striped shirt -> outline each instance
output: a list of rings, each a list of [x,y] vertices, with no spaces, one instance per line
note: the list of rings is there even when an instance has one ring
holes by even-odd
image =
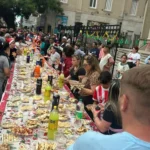
[[[94,92],[93,96],[93,100],[96,101],[101,104],[105,104],[108,100],[108,97],[109,89],[105,89],[100,85],[101,86],[97,86],[95,91]]]

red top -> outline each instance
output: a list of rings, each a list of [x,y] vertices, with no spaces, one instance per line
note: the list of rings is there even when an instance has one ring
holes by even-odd
[[[108,97],[109,89],[105,89],[100,85],[101,86],[97,86],[95,91],[94,92],[93,96],[93,100],[96,101],[101,104],[105,104],[108,100]]]
[[[63,68],[64,76],[67,77],[68,77],[70,73],[70,69],[72,66],[72,58],[70,57],[66,57],[64,60],[64,64]]]

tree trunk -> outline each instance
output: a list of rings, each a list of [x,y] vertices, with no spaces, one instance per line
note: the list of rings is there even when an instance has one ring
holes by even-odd
[[[8,28],[12,28],[15,29],[16,27],[15,22],[15,18],[14,14],[6,14],[8,15],[4,14],[6,15],[2,16],[7,25]]]

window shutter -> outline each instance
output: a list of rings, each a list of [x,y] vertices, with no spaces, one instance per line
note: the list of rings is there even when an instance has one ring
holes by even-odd
[[[111,11],[112,7],[112,0],[106,0],[105,10],[110,11]]]
[[[131,15],[136,15],[138,3],[138,0],[132,0]]]
[[[60,0],[60,2],[64,3],[68,3],[68,0]]]

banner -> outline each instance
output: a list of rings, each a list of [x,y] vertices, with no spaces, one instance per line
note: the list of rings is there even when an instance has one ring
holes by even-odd
[[[57,15],[56,18],[56,26],[57,28],[59,24],[60,26],[60,24],[64,26],[67,26],[68,21],[68,17],[66,16],[61,16]]]

